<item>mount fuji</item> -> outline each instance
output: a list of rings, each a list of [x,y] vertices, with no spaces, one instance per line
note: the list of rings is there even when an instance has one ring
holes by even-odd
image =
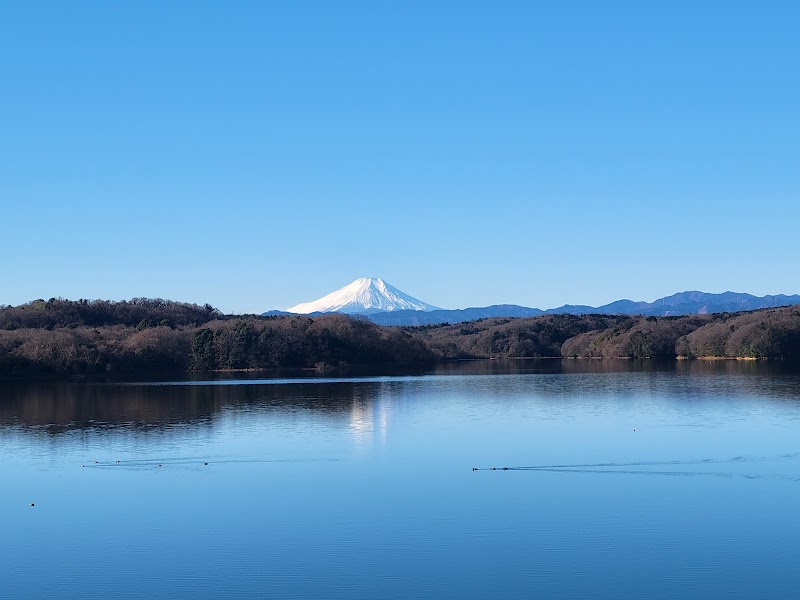
[[[442,310],[437,307],[424,302],[403,292],[379,278],[360,278],[346,286],[312,302],[301,303],[285,310],[289,313],[300,314],[324,313],[335,312],[347,314],[369,314],[396,311],[427,311]]]

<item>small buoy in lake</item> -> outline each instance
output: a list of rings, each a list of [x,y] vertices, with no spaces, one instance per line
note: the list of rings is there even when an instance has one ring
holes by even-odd
[[[120,463],[119,459],[118,461],[117,459],[116,463]]]
[[[95,459],[94,464],[98,464],[98,460],[97,462]]]
[[[160,464],[156,465],[159,467],[162,467],[162,465]]]
[[[204,462],[204,466],[205,464],[207,467],[208,463],[209,462]]]
[[[30,506],[33,507],[36,505],[34,503],[30,503]]]

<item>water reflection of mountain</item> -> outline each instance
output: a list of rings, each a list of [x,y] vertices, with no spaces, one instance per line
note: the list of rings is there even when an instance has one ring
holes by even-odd
[[[682,397],[746,395],[800,400],[800,376],[785,365],[748,361],[671,361],[539,360],[535,361],[473,361],[443,365],[427,376],[348,380],[325,380],[282,383],[259,380],[238,382],[219,381],[212,385],[195,382],[188,385],[130,385],[77,383],[17,384],[0,386],[0,427],[54,435],[74,430],[107,430],[123,428],[140,431],[166,429],[182,425],[211,426],[216,419],[229,412],[272,413],[288,414],[313,412],[315,416],[346,422],[354,432],[386,431],[391,412],[422,394],[427,397],[460,395],[490,402],[501,399],[570,398],[589,394],[597,396],[625,396],[657,393],[666,377],[671,379],[670,390]],[[509,375],[536,375],[543,377],[503,377]],[[446,375],[432,380],[431,375]],[[643,372],[647,377],[632,376]]]

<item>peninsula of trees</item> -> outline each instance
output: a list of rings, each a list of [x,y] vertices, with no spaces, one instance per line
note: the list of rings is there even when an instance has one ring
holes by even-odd
[[[386,327],[361,319],[336,314],[320,316],[244,316],[224,315],[212,307],[155,299],[139,298],[121,302],[53,299],[39,300],[21,306],[0,308],[0,378],[99,376],[150,376],[201,371],[245,369],[261,370],[311,368],[324,371],[350,366],[366,366],[386,369],[429,365],[442,361],[472,358],[558,357],[565,358],[691,358],[714,357],[800,360],[800,306],[735,313],[670,317],[614,315],[546,315],[529,318],[492,318],[451,325],[446,324],[416,327]]]

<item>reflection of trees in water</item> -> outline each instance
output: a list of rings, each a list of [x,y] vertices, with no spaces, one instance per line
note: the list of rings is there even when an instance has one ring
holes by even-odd
[[[343,382],[323,385],[316,384],[266,385],[163,385],[143,386],[76,384],[41,384],[11,385],[0,388],[0,426],[15,426],[56,434],[67,430],[92,429],[169,427],[174,425],[210,423],[226,411],[290,412],[310,411],[335,418],[349,418],[354,406],[372,402],[371,385]]]
[[[467,360],[440,364],[434,372],[438,374],[471,375],[519,374],[534,373],[564,374],[573,373],[668,372],[691,374],[718,374],[741,375],[747,374],[770,375],[800,375],[800,369],[797,365],[768,361],[744,360],[713,360],[635,359],[544,359],[533,359]]]
[[[472,394],[492,398],[571,398],[599,396],[625,397],[655,395],[669,396],[678,400],[695,399],[699,397],[714,398],[748,395],[756,397],[800,400],[800,369],[795,365],[763,361],[707,360],[597,359],[531,359],[516,360],[467,361],[437,369],[438,373],[457,375],[533,375],[525,378],[488,377],[478,378],[468,388]]]
[[[0,386],[0,426],[50,434],[76,430],[106,430],[123,428],[144,431],[180,425],[210,425],[225,412],[236,411],[263,414],[284,414],[306,412],[347,423],[354,432],[385,435],[391,411],[421,395],[452,394],[497,400],[516,397],[521,399],[552,398],[614,394],[622,397],[656,393],[673,396],[677,399],[745,394],[780,399],[800,399],[800,374],[785,365],[751,361],[727,361],[567,360],[518,360],[472,361],[441,365],[435,374],[462,376],[430,379],[411,378],[278,384],[206,385],[19,384]],[[495,377],[491,375],[535,375],[543,375],[519,378]],[[613,374],[617,377],[592,376]]]

